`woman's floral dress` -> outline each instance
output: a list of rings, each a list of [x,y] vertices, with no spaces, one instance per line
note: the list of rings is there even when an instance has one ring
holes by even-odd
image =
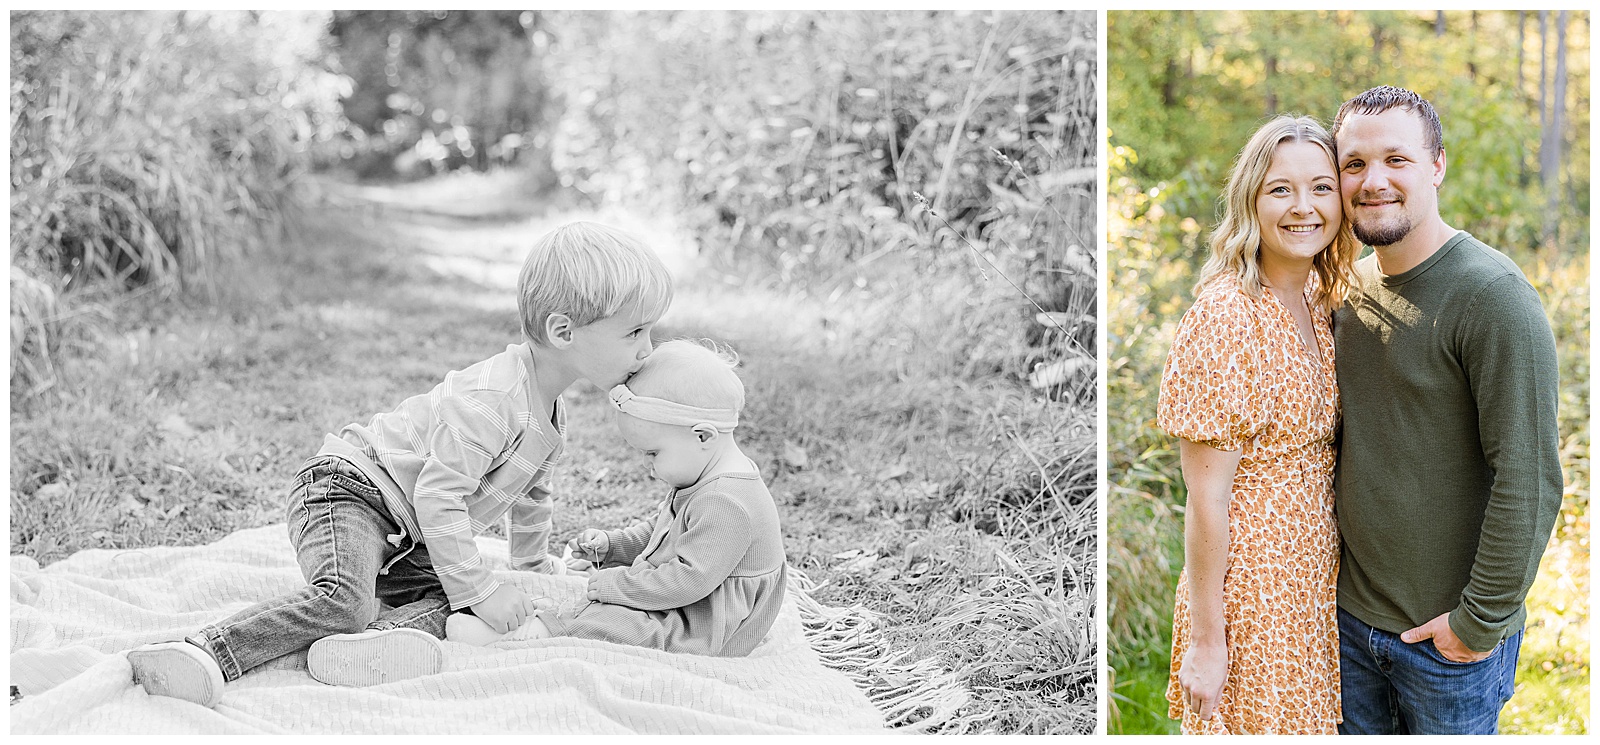
[[[1229,674],[1215,713],[1207,723],[1188,710],[1177,677],[1191,638],[1187,574],[1179,575],[1174,616],[1171,675],[1168,686],[1169,716],[1181,720],[1184,733],[1334,733],[1341,718],[1336,595],[1339,547],[1332,486],[1339,404],[1329,315],[1312,312],[1320,356],[1307,350],[1287,309],[1266,289],[1258,299],[1247,296],[1236,279],[1211,282],[1180,323],[1161,381],[1157,424],[1173,436],[1230,451],[1243,450],[1228,503],[1229,563],[1223,583]],[[1308,304],[1317,283],[1314,274],[1306,289]]]

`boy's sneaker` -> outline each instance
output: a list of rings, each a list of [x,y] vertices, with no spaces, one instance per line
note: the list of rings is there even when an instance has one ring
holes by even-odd
[[[207,651],[185,640],[144,645],[129,651],[128,658],[133,670],[133,681],[142,686],[149,695],[171,697],[186,700],[209,708],[215,706],[220,700],[225,680],[219,665]]]
[[[311,676],[320,682],[331,685],[364,687],[438,673],[443,669],[444,651],[441,641],[426,633],[415,629],[399,628],[329,636],[316,641],[308,651],[308,667]]]

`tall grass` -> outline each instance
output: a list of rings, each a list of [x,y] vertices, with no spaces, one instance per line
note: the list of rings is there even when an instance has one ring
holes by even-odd
[[[11,238],[13,390],[32,391],[49,382],[56,321],[77,307],[76,294],[97,283],[185,290],[204,289],[216,264],[264,246],[290,206],[290,186],[303,169],[318,117],[328,117],[335,88],[303,58],[318,26],[304,18],[238,13],[20,11],[11,13]]]
[[[780,369],[762,369],[762,347],[749,351],[752,421],[782,429],[794,442],[759,442],[755,447],[811,453],[811,467],[783,477],[776,493],[796,493],[803,505],[785,506],[786,519],[798,519],[792,534],[818,536],[790,549],[792,558],[821,582],[820,599],[835,604],[864,604],[892,620],[885,632],[893,647],[915,657],[931,656],[967,686],[971,700],[943,731],[1048,734],[1093,732],[1097,711],[1096,510],[1093,364],[1045,385],[1036,385],[1039,370],[1058,360],[1085,360],[1077,333],[1093,338],[1093,263],[1069,253],[1074,232],[1094,223],[1092,204],[1042,176],[1018,174],[1034,200],[1030,208],[1003,215],[981,236],[960,233],[931,213],[913,228],[931,236],[920,252],[895,252],[838,266],[835,282],[815,289],[761,275],[712,287],[674,306],[680,322],[695,328],[699,312],[726,337],[792,348]],[[1029,274],[1028,250],[1046,251],[1062,276]],[[1031,299],[1047,298],[1052,317],[1045,321]],[[1043,294],[1058,284],[1067,290],[1057,297]],[[1056,160],[1040,167],[1045,174],[1062,165]]]
[[[546,64],[552,84],[568,102],[552,146],[562,183],[591,196],[680,212],[701,236],[704,254],[747,262],[783,281],[828,285],[843,267],[903,251],[931,259],[937,250],[915,221],[915,191],[924,195],[962,232],[973,231],[1032,200],[1006,164],[991,156],[996,147],[1037,175],[1044,159],[1073,165],[1050,176],[1063,181],[1087,174],[1072,184],[1092,210],[1094,195],[1094,16],[1086,12],[759,12],[565,13],[547,18],[559,37]],[[1047,269],[1045,254],[1031,253],[1032,269]],[[1080,246],[1093,246],[1092,228],[1073,240]]]
[[[1093,731],[1097,702],[1095,442],[1092,409],[1025,388],[1016,365],[1028,353],[1022,334],[1032,319],[1016,311],[1016,298],[957,278],[912,284],[899,266],[823,302],[793,291],[715,287],[681,298],[674,311],[676,325],[733,340],[747,361],[753,451],[806,453],[807,465],[784,470],[774,481],[791,537],[790,558],[820,582],[819,599],[834,605],[862,604],[882,614],[890,646],[916,659],[931,656],[966,684],[971,700],[947,731],[1049,734]],[[968,371],[1005,364],[1011,375]],[[786,318],[779,331],[770,324],[773,317]]]

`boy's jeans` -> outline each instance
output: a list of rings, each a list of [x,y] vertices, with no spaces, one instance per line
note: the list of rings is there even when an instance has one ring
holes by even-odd
[[[1522,631],[1506,639],[1485,659],[1470,663],[1455,663],[1444,658],[1429,639],[1412,645],[1401,641],[1399,634],[1375,629],[1340,608],[1338,615],[1341,661],[1343,723],[1339,727],[1339,734],[1496,734],[1499,711],[1512,695]]]
[[[387,536],[400,532],[384,505],[380,491],[354,466],[334,456],[318,456],[307,462],[298,476],[288,504],[288,527],[307,586],[298,591],[257,604],[204,629],[193,637],[218,660],[226,680],[231,681],[263,663],[305,648],[323,637],[367,629],[414,628],[442,638],[450,606],[423,544],[419,544],[384,575],[378,574],[385,561],[403,548],[387,543]]]

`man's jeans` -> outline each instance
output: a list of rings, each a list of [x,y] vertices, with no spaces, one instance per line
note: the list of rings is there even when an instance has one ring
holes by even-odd
[[[1470,663],[1449,662],[1429,639],[1411,645],[1400,640],[1401,635],[1373,628],[1342,609],[1338,611],[1341,663],[1343,723],[1339,726],[1339,734],[1496,734],[1499,711],[1512,695],[1522,631],[1506,639],[1485,659]]]
[[[307,586],[296,592],[256,604],[190,637],[218,659],[226,680],[231,681],[265,662],[305,648],[322,637],[367,629],[414,628],[442,638],[450,606],[424,546],[419,543],[383,575],[378,574],[387,560],[406,547],[391,545],[386,538],[400,531],[386,509],[380,492],[356,467],[337,457],[321,456],[309,460],[298,476],[288,503],[288,527]],[[406,537],[406,545],[418,538]]]

